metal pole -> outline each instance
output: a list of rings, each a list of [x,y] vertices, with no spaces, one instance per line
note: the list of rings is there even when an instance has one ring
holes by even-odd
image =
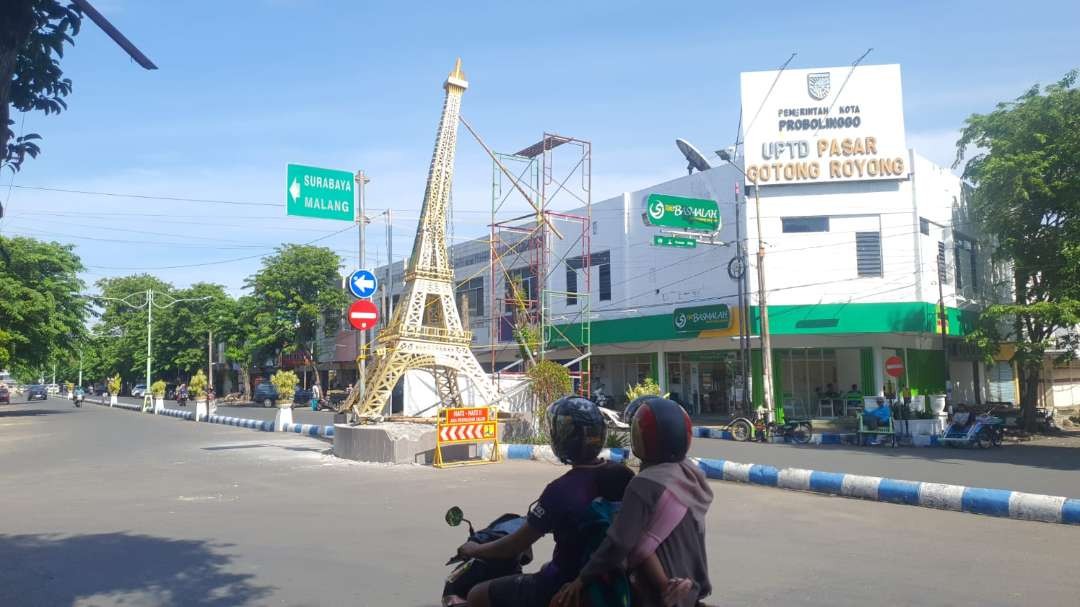
[[[148,391],[151,384],[151,356],[152,348],[151,343],[152,325],[153,292],[152,288],[147,291],[147,306],[148,314],[147,337],[147,351],[146,374],[146,382],[145,387]]]
[[[208,331],[208,387],[211,392],[214,388],[213,373],[212,340],[212,329]]]
[[[747,314],[744,285],[744,278],[746,270],[741,230],[741,215],[737,190],[736,192],[735,206],[736,222],[736,253],[741,274],[737,279],[738,283],[738,306],[740,322],[739,333],[739,355],[740,385],[742,393],[742,400],[744,404],[749,402],[748,381],[748,351],[749,341],[748,337],[749,319]]]
[[[763,383],[763,399],[767,412],[767,418],[769,422],[775,421],[775,409],[773,395],[773,378],[771,341],[769,328],[765,273],[765,250],[762,237],[760,200],[759,193],[759,187],[755,179],[754,184],[755,208],[758,244],[757,260],[758,268],[757,276],[758,280],[758,299],[760,315],[760,332],[762,345]]]
[[[943,356],[945,387],[944,388],[948,403],[950,376],[950,368],[948,356],[947,337],[947,315],[943,291],[943,285],[947,269],[945,265],[944,251],[938,257],[938,277],[939,297],[938,328],[941,332],[941,344]]]
[[[363,270],[365,263],[365,228],[366,224],[365,209],[365,185],[370,181],[361,169],[356,173],[358,221],[358,260],[359,268]],[[357,387],[359,391],[359,399],[363,399],[365,394],[367,345],[367,330],[358,331],[358,344],[357,348],[359,364]]]
[[[392,209],[387,209],[386,214],[387,218],[386,231],[387,257],[388,262],[387,269],[387,275],[385,291],[387,295],[386,324],[388,324],[393,315],[393,287],[392,280],[393,274],[392,270],[393,266],[392,229]]]

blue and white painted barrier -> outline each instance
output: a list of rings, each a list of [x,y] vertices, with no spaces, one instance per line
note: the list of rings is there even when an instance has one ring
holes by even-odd
[[[1080,499],[1026,493],[1008,490],[971,487],[791,468],[784,468],[714,459],[696,459],[699,466],[709,479],[740,482],[796,490],[986,515],[1065,524],[1080,524]]]
[[[501,459],[535,460],[553,463],[560,463],[549,445],[515,444],[503,444],[499,445]],[[628,448],[604,448],[599,456],[609,461],[636,464],[640,463]],[[481,445],[481,452],[484,457],[490,456],[491,443]]]
[[[182,410],[164,408],[158,414],[182,419],[190,420],[194,418],[194,412]]]
[[[274,429],[274,422],[259,420],[226,416],[210,415],[201,421],[244,428],[254,429],[271,433]]]
[[[121,402],[119,402],[112,406],[133,411],[140,412],[143,410],[141,405],[133,405]]]
[[[313,424],[303,424],[291,423],[282,425],[282,432],[291,432],[316,437],[333,438],[334,434],[334,425],[325,426]]]

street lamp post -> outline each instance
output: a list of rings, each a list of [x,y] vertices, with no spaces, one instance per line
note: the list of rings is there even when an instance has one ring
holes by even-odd
[[[765,250],[762,237],[761,216],[761,211],[758,185],[756,180],[749,177],[742,168],[735,163],[731,153],[727,150],[717,150],[717,155],[740,173],[753,185],[754,191],[755,208],[758,249],[756,256],[760,323],[760,336],[762,347],[763,383],[763,399],[768,421],[775,421],[775,405],[773,395],[773,377],[771,340],[769,327],[765,273]]]
[[[93,299],[116,301],[135,309],[147,308],[147,343],[146,379],[145,390],[149,390],[151,384],[152,366],[152,309],[156,306],[161,310],[182,302],[204,301],[210,299],[209,295],[198,298],[187,298],[175,299],[164,305],[154,304],[154,289],[149,289],[144,293],[145,297],[144,303],[138,305],[128,300],[141,294],[133,294],[123,298],[116,298],[97,296]],[[81,380],[81,356],[80,358],[80,382]]]

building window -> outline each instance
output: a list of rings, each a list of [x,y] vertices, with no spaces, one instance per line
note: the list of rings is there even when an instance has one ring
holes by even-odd
[[[829,218],[825,216],[817,217],[788,217],[782,218],[782,231],[785,233],[798,233],[829,232]]]
[[[598,221],[593,221],[592,224],[591,229],[592,235],[597,235],[598,233]]]
[[[577,271],[572,267],[568,265],[566,268],[566,306],[573,306],[577,304],[577,291],[578,287],[577,280]]]
[[[515,309],[515,300],[514,288],[515,282],[520,290],[519,295],[527,309],[533,310],[537,307],[534,275],[530,267],[511,269],[504,276],[505,288],[505,312],[512,313]]]
[[[610,263],[604,263],[599,265],[598,269],[599,277],[599,285],[598,292],[600,301],[610,301],[612,296],[611,293],[611,268]]]
[[[460,302],[463,298],[468,306],[468,316],[471,318],[478,318],[483,309],[484,303],[484,278],[481,276],[472,278],[461,283],[457,286],[456,293]]]
[[[946,248],[944,242],[938,241],[937,246],[938,250],[937,255],[938,279],[941,285],[945,285],[950,283],[946,264]]]
[[[883,269],[880,232],[856,232],[857,274],[861,277],[883,277]]]
[[[925,235],[930,235],[930,223],[927,219],[920,217],[919,220],[919,228],[921,233]]]
[[[963,289],[966,284],[969,289],[975,289],[977,284],[976,277],[975,244],[973,239],[958,232],[954,232],[954,259],[957,289]]]

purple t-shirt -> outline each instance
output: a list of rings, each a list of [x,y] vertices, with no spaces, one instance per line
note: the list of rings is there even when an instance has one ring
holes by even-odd
[[[569,582],[577,576],[586,556],[584,544],[578,530],[592,500],[599,496],[597,474],[603,467],[620,464],[604,463],[599,465],[573,468],[546,486],[540,497],[530,508],[527,518],[529,525],[543,534],[553,533],[555,544],[552,560],[541,568],[540,574],[561,583]]]

